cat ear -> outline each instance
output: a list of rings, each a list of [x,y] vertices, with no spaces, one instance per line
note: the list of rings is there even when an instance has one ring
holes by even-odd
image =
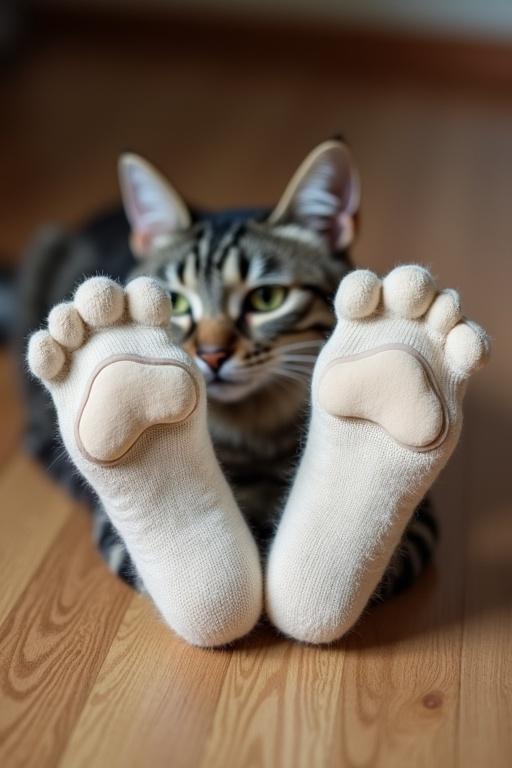
[[[131,153],[125,153],[119,159],[119,178],[124,208],[132,229],[131,246],[136,256],[143,257],[147,255],[155,241],[189,227],[191,222],[190,214],[181,197],[155,168],[141,157]]]
[[[330,140],[321,144],[310,153],[293,176],[280,201],[270,217],[269,222],[275,224],[295,223],[314,231],[327,239],[331,248],[337,250],[346,248],[351,242],[354,236],[354,218],[359,206],[360,196],[359,176],[348,148],[342,141]]]

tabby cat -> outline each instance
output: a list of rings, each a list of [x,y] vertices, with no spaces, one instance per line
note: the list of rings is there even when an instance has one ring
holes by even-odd
[[[132,154],[124,155],[120,161],[120,178],[124,207],[131,231],[131,247],[136,263],[128,252],[128,226],[121,212],[112,213],[94,222],[77,236],[48,232],[31,251],[23,283],[22,304],[33,309],[24,322],[24,333],[42,321],[49,307],[69,294],[78,278],[100,271],[123,280],[142,274],[154,277],[170,292],[173,306],[172,328],[175,339],[194,359],[207,383],[210,427],[217,453],[242,509],[264,549],[274,529],[298,457],[307,424],[308,387],[315,359],[334,323],[332,301],[337,285],[351,267],[349,253],[356,227],[359,198],[358,176],[347,146],[340,140],[326,141],[311,152],[295,174],[274,210],[224,212],[213,215],[190,210],[170,184],[147,162]],[[423,501],[409,525],[378,591],[378,598],[400,591],[414,579],[429,561],[438,531],[427,500]],[[54,425],[47,415],[52,407],[45,392],[27,381],[29,408],[28,446],[74,493],[85,493],[67,459],[57,447]],[[101,552],[111,569],[136,588],[142,588],[127,552],[98,503],[91,499],[95,517],[94,534]],[[45,283],[53,287],[43,296],[39,287]]]

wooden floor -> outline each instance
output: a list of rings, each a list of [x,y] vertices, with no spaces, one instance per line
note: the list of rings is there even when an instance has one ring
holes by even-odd
[[[229,652],[192,649],[161,626],[149,604],[111,577],[90,544],[88,516],[55,487],[20,450],[21,412],[18,383],[6,355],[1,359],[0,408],[0,764],[5,768],[22,766],[75,768],[132,767],[285,768],[364,767],[508,768],[512,763],[512,517],[511,486],[512,102],[509,97],[403,81],[393,75],[366,82],[351,72],[323,71],[302,52],[273,61],[249,51],[239,60],[186,46],[139,50],[135,45],[50,38],[2,79],[1,171],[3,184],[0,250],[13,260],[32,229],[49,220],[71,223],[95,206],[116,198],[115,160],[120,149],[134,148],[162,166],[187,196],[209,206],[274,201],[301,157],[318,141],[340,130],[349,136],[361,167],[364,189],[362,236],[354,254],[358,263],[381,271],[402,260],[429,263],[443,284],[460,288],[467,313],[485,325],[494,338],[494,363],[471,384],[463,443],[435,489],[443,528],[443,540],[435,567],[407,595],[367,613],[349,639],[329,648],[303,647],[262,628]]]

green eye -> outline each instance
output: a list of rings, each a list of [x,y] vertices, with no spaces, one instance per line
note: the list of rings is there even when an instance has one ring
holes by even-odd
[[[186,314],[190,312],[190,302],[184,294],[175,292],[171,292],[170,297],[171,295],[172,310],[173,314],[177,316]]]
[[[287,295],[287,290],[284,286],[276,285],[265,285],[254,290],[248,295],[247,300],[248,310],[254,312],[269,312],[278,309],[283,303]]]

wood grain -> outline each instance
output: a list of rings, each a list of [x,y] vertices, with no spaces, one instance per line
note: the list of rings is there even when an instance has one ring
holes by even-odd
[[[154,609],[146,599],[136,596],[132,600],[106,658],[61,762],[62,768],[75,768],[112,765],[125,766],[144,764],[155,766],[189,766],[197,764],[216,709],[221,687],[230,656],[229,651],[192,648],[167,630],[157,616]],[[141,743],[145,745],[142,756]]]
[[[34,571],[45,556],[50,546],[70,515],[74,513],[71,502],[64,493],[55,487],[39,468],[23,455],[18,454],[0,474],[0,497],[2,501],[0,512],[0,522],[2,533],[0,540],[0,581],[4,586],[0,593],[0,622],[26,587]]]
[[[13,356],[4,351],[0,353],[0,422],[1,426],[0,433],[0,473],[2,467],[19,447],[22,419],[22,412],[17,392],[19,388],[19,373],[15,366]]]
[[[55,764],[67,741],[114,636],[131,597],[130,592],[107,574],[103,565],[89,545],[89,529],[87,517],[76,510],[64,527],[42,564],[35,572],[18,603],[12,608],[0,627],[0,665],[2,704],[0,712],[0,762],[4,765],[44,766]]]
[[[7,768],[22,766],[81,768],[167,766],[213,768],[398,768],[414,766],[444,768],[509,768],[512,752],[512,511],[510,487],[510,436],[512,432],[510,303],[512,223],[512,103],[503,94],[429,85],[398,76],[366,79],[352,69],[312,68],[303,51],[232,53],[188,44],[178,47],[90,38],[75,32],[68,37],[49,31],[0,85],[5,114],[0,152],[3,181],[11,193],[4,201],[1,250],[14,260],[28,233],[47,219],[71,223],[117,196],[114,162],[119,151],[131,146],[162,166],[185,196],[206,205],[259,204],[277,199],[292,170],[312,144],[342,129],[349,136],[361,167],[363,183],[362,236],[355,249],[355,262],[382,271],[403,260],[429,263],[443,284],[460,288],[466,312],[487,327],[494,339],[494,360],[488,370],[476,377],[468,394],[463,441],[434,489],[443,535],[435,565],[413,589],[395,601],[369,610],[349,639],[324,649],[292,644],[265,626],[231,649],[213,652],[190,648],[163,627],[147,600],[133,595],[109,575],[91,545],[88,518],[20,452],[21,411],[18,386],[6,357],[0,357],[0,763]]]
[[[321,766],[330,764],[336,719],[336,713],[344,665],[344,655],[340,650],[311,648],[290,642],[278,637],[269,628],[258,632],[234,651],[217,709],[216,716],[201,766],[205,767],[240,766]]]

